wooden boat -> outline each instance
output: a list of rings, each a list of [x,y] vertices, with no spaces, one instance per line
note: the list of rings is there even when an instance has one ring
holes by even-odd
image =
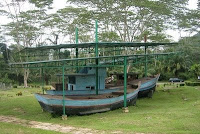
[[[140,98],[141,97],[152,97],[153,93],[155,90],[156,84],[159,78],[160,74],[157,74],[157,75],[149,77],[146,77],[134,80],[131,80],[127,83],[130,85],[135,85],[140,81],[141,81],[141,85],[139,89],[138,97]],[[116,87],[116,84],[109,84],[105,87],[110,88],[112,88]],[[123,80],[119,82],[117,83],[119,83],[118,86],[123,84]]]
[[[121,108],[124,106],[124,94],[123,87],[120,87],[120,90],[109,93],[98,95],[72,96],[65,96],[64,102],[65,106],[65,110],[67,115],[79,115],[90,114],[95,113],[108,111],[116,109]],[[59,114],[63,114],[63,97],[61,96],[56,95],[40,94],[35,94],[35,96],[44,111],[47,111],[51,113]],[[136,102],[140,86],[140,83],[137,88],[132,88],[132,85],[127,85],[127,106],[134,105]]]

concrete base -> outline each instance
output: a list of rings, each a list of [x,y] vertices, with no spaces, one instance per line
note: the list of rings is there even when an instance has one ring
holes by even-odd
[[[128,107],[124,107],[123,109],[122,107],[123,113],[129,113],[129,111]]]
[[[67,120],[67,115],[62,115],[62,120]]]

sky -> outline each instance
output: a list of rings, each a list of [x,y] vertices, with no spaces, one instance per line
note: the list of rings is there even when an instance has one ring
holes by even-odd
[[[177,30],[168,30],[165,32],[171,36],[173,37],[171,39],[175,41],[178,41],[181,37],[193,35],[196,33],[192,33],[182,32],[181,33]],[[68,0],[54,0],[54,2],[52,6],[53,6],[53,10],[49,11],[49,13],[57,12],[55,11],[62,8],[64,8],[66,5],[66,1]],[[197,0],[189,0],[189,5],[187,6],[191,9],[196,9],[197,7]],[[9,21],[6,17],[0,16],[0,24],[5,24],[9,22]],[[0,3],[2,3],[8,0],[0,0]],[[27,7],[25,4],[23,8],[29,8],[31,7]]]
[[[193,33],[185,32],[181,32],[181,33],[177,30],[167,30],[167,35],[168,33],[171,37],[172,35],[172,39],[175,41],[178,41],[181,37],[190,36],[195,35],[193,34],[197,34],[195,32]],[[197,7],[197,1],[199,0],[189,0],[188,7],[188,8],[192,9],[196,9]]]

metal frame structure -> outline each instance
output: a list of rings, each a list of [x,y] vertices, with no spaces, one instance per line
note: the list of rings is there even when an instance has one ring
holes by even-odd
[[[96,95],[98,95],[98,81],[99,83],[98,68],[101,67],[113,67],[118,66],[123,67],[124,77],[124,106],[126,109],[127,105],[126,97],[127,89],[127,65],[130,64],[134,65],[135,64],[141,63],[145,63],[145,76],[147,76],[147,64],[149,60],[153,57],[154,58],[158,58],[158,56],[168,56],[174,54],[173,52],[169,53],[167,53],[147,54],[147,48],[150,46],[155,47],[153,46],[170,45],[174,45],[178,43],[151,43],[143,42],[145,43],[131,42],[99,42],[98,39],[98,22],[96,21],[95,25],[96,29],[95,36],[95,42],[93,43],[78,43],[78,28],[76,28],[76,32],[75,44],[63,44],[51,46],[44,46],[33,48],[27,48],[23,49],[20,53],[21,53],[25,52],[26,54],[27,59],[32,56],[27,55],[27,52],[51,50],[52,49],[58,51],[60,54],[60,50],[64,48],[67,49],[75,49],[75,58],[69,59],[46,60],[40,61],[32,61],[16,63],[10,63],[10,66],[16,68],[21,68],[38,69],[38,68],[42,69],[42,83],[43,95],[44,93],[44,69],[47,68],[58,68],[62,69],[62,73],[63,95],[63,115],[66,115],[65,108],[65,68],[75,68],[77,73],[79,68],[82,67],[95,67],[96,69]],[[114,48],[115,51],[118,47],[120,51],[120,49],[123,47],[133,48],[138,47],[144,47],[145,52],[142,54],[120,55],[110,56],[99,56],[99,48]],[[86,48],[90,50],[92,47],[94,50],[94,57],[84,57],[80,58],[79,55],[79,49],[83,48],[81,49]],[[47,56],[48,58],[48,55],[44,55]]]

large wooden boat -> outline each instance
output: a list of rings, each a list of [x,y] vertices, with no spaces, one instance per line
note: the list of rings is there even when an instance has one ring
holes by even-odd
[[[63,97],[58,95],[39,94],[35,94],[35,96],[44,111],[49,111],[47,112],[58,114],[62,114],[63,112],[63,104],[65,104],[65,111],[67,115],[79,115],[90,114],[95,113],[108,111],[116,109],[121,108],[124,106],[124,92],[123,87],[118,87],[121,89],[120,90],[109,93],[97,95],[73,96],[65,96],[64,103],[63,102]],[[128,84],[127,89],[127,106],[134,105],[136,102],[140,86],[140,83],[137,88],[133,88],[133,86]]]

